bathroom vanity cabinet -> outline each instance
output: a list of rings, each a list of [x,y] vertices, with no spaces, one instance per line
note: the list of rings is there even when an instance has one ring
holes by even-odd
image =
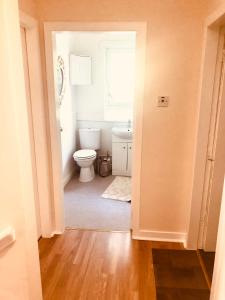
[[[115,137],[112,137],[112,175],[131,176],[132,162],[132,141],[130,140],[126,140]]]

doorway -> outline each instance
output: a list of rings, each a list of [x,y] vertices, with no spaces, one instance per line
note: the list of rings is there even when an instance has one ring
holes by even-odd
[[[217,90],[217,97],[219,94],[215,84],[217,81],[217,87],[219,86],[218,82],[221,82],[217,79],[221,77],[221,72],[218,72],[218,54],[223,52],[224,44],[224,36],[223,27],[225,24],[225,9],[221,7],[221,10],[209,16],[206,21],[204,31],[203,63],[201,75],[200,98],[198,129],[195,156],[195,166],[194,170],[190,216],[189,226],[187,240],[187,249],[195,249],[200,248],[199,241],[201,241],[201,248],[202,246],[202,239],[199,239],[199,230],[203,221],[202,217],[205,210],[201,210],[205,206],[203,201],[203,191],[206,191],[205,178],[206,163],[208,156],[209,134],[211,125],[212,107],[215,102],[215,90]],[[221,298],[224,294],[224,244],[225,246],[224,239],[224,224],[225,216],[224,212],[225,202],[224,188],[222,187],[224,178],[224,155],[221,161],[220,167],[223,179],[220,185],[221,179],[218,180],[219,188],[221,205],[219,205],[219,227],[216,228],[216,251],[215,262],[213,266],[213,272],[212,285],[210,299],[212,300]],[[221,100],[221,116],[224,112],[224,98],[222,95]],[[224,137],[222,134],[222,139],[217,139],[218,143],[224,143]],[[221,127],[223,127],[225,122],[220,122]],[[223,195],[221,198],[221,189],[223,189]],[[214,161],[214,168],[216,164],[216,160]],[[223,95],[224,93],[224,86],[223,88]]]
[[[67,32],[54,32],[56,56],[57,60],[54,64],[57,76],[55,80],[56,100],[56,115],[59,119],[62,160],[62,178],[64,193],[65,227],[76,229],[106,230],[117,231],[129,231],[131,224],[131,200],[132,152],[133,130],[133,112],[135,77],[136,32],[100,31],[91,32],[87,31],[79,31]]]
[[[61,160],[61,138],[60,136],[63,129],[61,127],[59,114],[55,113],[57,110],[57,104],[55,101],[57,93],[57,88],[54,82],[54,78],[57,78],[57,72],[54,64],[57,60],[58,56],[56,51],[55,34],[61,34],[64,32],[90,32],[97,34],[97,32],[120,32],[121,36],[123,32],[136,32],[136,46],[135,63],[136,67],[135,76],[135,89],[134,104],[133,127],[134,132],[132,158],[132,180],[131,184],[132,196],[131,207],[132,213],[131,224],[130,228],[138,230],[139,228],[139,213],[140,191],[141,154],[142,136],[142,103],[144,91],[144,77],[145,55],[145,43],[146,23],[134,23],[130,22],[126,23],[117,23],[45,23],[45,39],[46,55],[48,94],[48,100],[50,123],[51,152],[52,158],[52,171],[54,198],[54,205],[57,231],[63,232],[65,228],[64,212],[63,193],[62,167]],[[103,159],[110,160],[110,152],[108,156],[107,151],[104,155]],[[125,149],[128,154],[129,146],[127,141],[124,151]],[[86,57],[86,67],[88,64],[88,60]],[[131,123],[127,121],[127,128]],[[72,155],[73,168],[74,166],[74,160]],[[109,111],[108,115],[113,113]]]
[[[225,169],[225,141],[224,137],[225,125],[225,87],[224,80],[225,64],[224,29],[222,28],[219,35],[217,49],[217,54],[213,84],[213,91],[210,112],[208,137],[207,140],[207,148],[205,166],[204,181],[202,199],[201,215],[199,227],[198,244],[198,252],[206,277],[209,288],[211,288],[213,276],[219,223],[223,190]]]
[[[209,132],[208,136],[207,157],[205,169],[204,184],[201,215],[201,220],[199,236],[198,247],[202,248],[206,251],[215,251],[216,247],[216,242],[219,220],[221,202],[223,186],[223,181],[225,170],[225,141],[223,137],[223,133],[225,128],[224,123],[225,114],[224,113],[225,100],[224,89],[225,55],[224,40],[224,30],[221,30],[219,42],[217,59],[212,102],[211,111]]]

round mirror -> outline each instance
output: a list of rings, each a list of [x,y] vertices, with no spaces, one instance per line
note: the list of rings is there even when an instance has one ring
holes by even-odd
[[[57,79],[56,77],[57,83],[56,81],[57,85],[56,87],[57,91],[58,101],[59,105],[61,105],[63,97],[65,93],[65,75],[64,62],[62,57],[60,56],[58,56],[57,61]]]

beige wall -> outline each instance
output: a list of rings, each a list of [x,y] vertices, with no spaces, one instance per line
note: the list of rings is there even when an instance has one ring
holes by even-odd
[[[38,14],[37,13],[36,1],[34,0],[18,0],[19,8],[19,9],[33,17],[37,17]]]
[[[208,5],[207,3],[208,7],[208,14],[210,14],[215,10],[217,10],[220,6],[225,4],[224,0],[208,0]]]
[[[160,231],[187,232],[188,214],[190,203],[191,185],[193,162],[194,140],[195,135],[198,99],[198,91],[204,18],[207,12],[205,1],[161,1],[145,0],[137,1],[133,0],[127,1],[116,0],[112,1],[97,0],[93,1],[86,0],[80,1],[72,1],[41,0],[37,2],[41,22],[48,21],[148,21],[148,27],[147,38],[148,42],[146,72],[146,95],[144,103],[142,175],[141,200],[141,207],[140,216],[142,229]],[[157,108],[156,104],[158,95],[170,95],[170,108]]]

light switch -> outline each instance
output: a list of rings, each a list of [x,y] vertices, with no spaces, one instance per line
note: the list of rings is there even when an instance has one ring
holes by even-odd
[[[169,97],[167,96],[159,96],[158,99],[158,107],[168,107],[169,103]]]

